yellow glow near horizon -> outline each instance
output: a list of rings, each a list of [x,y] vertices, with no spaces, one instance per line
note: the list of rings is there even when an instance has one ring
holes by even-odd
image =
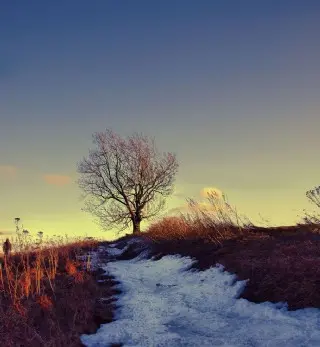
[[[15,229],[14,218],[19,216],[24,227],[34,235],[39,231],[43,231],[45,235],[51,236],[56,235],[63,236],[67,234],[71,237],[84,237],[89,236],[107,239],[112,239],[118,237],[116,230],[104,231],[95,223],[91,215],[81,211],[82,202],[79,198],[80,193],[75,184],[68,184],[61,187],[56,187],[41,182],[37,184],[39,188],[35,190],[38,194],[34,196],[34,200],[27,203],[23,199],[9,202],[1,212],[1,231],[5,233],[13,233]],[[267,190],[232,190],[225,192],[229,203],[232,207],[236,207],[238,212],[245,215],[255,223],[264,224],[264,219],[269,220],[271,225],[287,225],[294,224],[303,214],[303,209],[312,207],[305,197],[302,189],[290,190]],[[208,185],[204,187],[178,183],[176,188],[180,193],[167,199],[166,212],[181,210],[186,204],[186,199],[180,195],[182,191],[185,197],[193,198],[201,204],[206,204],[205,193],[213,190]],[[146,221],[141,229],[145,229],[148,224]],[[222,192],[216,186],[213,191]],[[31,195],[32,189],[24,194]],[[19,194],[23,196],[22,190],[18,189]],[[131,232],[131,228],[122,233]]]

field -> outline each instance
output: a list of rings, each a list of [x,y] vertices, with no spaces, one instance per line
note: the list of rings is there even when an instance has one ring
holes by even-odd
[[[148,248],[148,258],[159,259],[166,255],[178,254],[196,259],[193,267],[200,270],[205,270],[218,263],[223,265],[227,271],[236,274],[238,279],[249,279],[242,296],[252,302],[286,302],[289,310],[310,307],[320,308],[320,287],[319,283],[320,267],[320,226],[315,223],[307,223],[289,227],[257,227],[249,223],[242,223],[240,217],[233,211],[220,208],[220,213],[212,214],[196,208],[191,214],[167,217],[155,222],[144,232],[138,235],[128,235],[119,239],[117,244],[127,248],[117,259],[131,259]],[[101,324],[111,322],[114,318],[116,306],[115,294],[119,293],[119,289],[115,288],[116,282],[109,276],[104,275],[99,267],[100,263],[112,261],[99,251],[99,247],[110,243],[91,239],[70,242],[52,241],[34,250],[16,252],[9,257],[1,259],[0,280],[0,338],[3,346],[82,346],[80,335],[95,333]],[[143,247],[139,249],[129,244],[132,238],[140,240]]]
[[[78,241],[65,244],[59,240],[53,241],[34,251],[17,252],[6,258],[1,258],[0,279],[0,338],[2,346],[82,346],[79,337],[81,333],[94,333],[101,323],[112,320],[112,302],[103,302],[98,299],[111,297],[117,291],[112,289],[113,285],[111,277],[102,283],[97,282],[101,275],[95,264],[95,257],[86,256],[99,245],[97,241]]]

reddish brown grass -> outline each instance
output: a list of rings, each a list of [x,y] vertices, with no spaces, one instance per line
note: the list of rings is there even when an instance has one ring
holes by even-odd
[[[36,301],[40,306],[42,309],[47,310],[51,310],[53,305],[52,300],[51,298],[46,295],[42,295],[38,297]]]
[[[263,228],[251,226],[244,226],[230,225],[203,223],[188,219],[183,217],[166,218],[151,225],[144,237],[152,241],[153,255],[156,259],[168,254],[180,254],[184,256],[191,256],[197,260],[194,267],[200,270],[213,266],[217,263],[224,265],[226,270],[236,274],[240,280],[250,279],[241,297],[254,302],[270,301],[275,302],[287,302],[289,309],[295,309],[309,307],[320,307],[320,244],[319,225],[307,224],[288,227],[277,227]]]
[[[118,292],[113,288],[115,283],[111,278],[103,283],[97,283],[102,273],[93,269],[89,272],[88,261],[82,263],[78,260],[78,256],[83,255],[97,247],[98,243],[93,241],[59,245],[58,243],[51,247],[47,247],[31,252],[21,252],[14,254],[8,259],[2,259],[3,266],[0,271],[0,339],[2,347],[20,346],[33,347],[42,346],[81,346],[80,335],[84,333],[94,333],[100,324],[113,320],[114,303],[110,302],[100,302],[100,297],[111,298]]]

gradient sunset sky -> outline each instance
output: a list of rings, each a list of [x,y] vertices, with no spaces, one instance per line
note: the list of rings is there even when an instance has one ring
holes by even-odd
[[[89,152],[92,133],[110,128],[124,136],[137,131],[155,137],[159,150],[176,152],[180,164],[175,195],[167,201],[169,209],[183,205],[186,197],[201,198],[200,191],[206,187],[215,187],[226,193],[230,202],[254,221],[259,220],[259,213],[274,224],[294,224],[304,208],[309,207],[304,191],[320,184],[320,1],[271,0],[251,1],[224,0],[94,1],[18,1],[0,1],[0,190],[1,194],[0,231],[7,232],[14,230],[13,218],[20,217],[25,227],[32,232],[42,231],[49,234],[99,235],[99,228],[88,214],[81,211],[80,191],[76,183],[76,163]]]

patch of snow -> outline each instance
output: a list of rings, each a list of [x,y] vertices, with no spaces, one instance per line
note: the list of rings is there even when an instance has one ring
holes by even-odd
[[[148,245],[142,240],[138,238],[134,238],[136,239],[131,239],[126,242],[124,246],[122,242],[120,245],[115,244],[110,247],[110,244],[107,248],[107,253],[112,256],[116,257],[120,256],[126,251],[130,248],[132,248],[132,252],[138,254],[138,258],[141,259],[145,259],[150,253],[150,249]]]
[[[123,252],[125,252],[128,248],[128,246],[124,247],[126,248],[120,249],[119,249],[115,247],[111,248],[107,248],[107,251],[109,255],[114,256],[119,256],[123,254]]]
[[[140,237],[138,236],[132,236],[130,239],[117,241],[118,242],[113,243],[110,245],[109,246],[113,247],[122,248],[126,246],[135,245],[144,245],[146,241]]]
[[[145,249],[141,249],[139,252],[141,253],[137,254],[139,255],[134,258],[137,260],[143,260],[150,257],[151,251],[150,249],[146,248]]]
[[[98,269],[101,265],[100,257],[102,256],[102,253],[106,252],[106,248],[103,246],[99,246],[97,249],[97,250],[92,251],[88,251],[86,254],[82,255],[78,255],[77,254],[76,259],[82,262],[82,265],[83,269],[86,269],[88,264],[92,270],[94,270]]]
[[[246,281],[237,281],[235,275],[225,272],[222,266],[213,267],[205,271],[189,270],[194,261],[188,257],[166,256],[157,261],[135,259],[128,261],[118,261],[110,263],[104,267],[107,273],[114,276],[122,284],[118,286],[122,291],[118,301],[119,307],[116,312],[116,320],[110,323],[102,325],[95,335],[82,335],[81,340],[85,345],[90,347],[107,346],[113,343],[122,343],[126,346],[147,347],[217,346],[232,347],[254,346],[259,347],[275,347],[320,346],[320,309],[305,309],[294,311],[288,311],[284,303],[274,304],[268,302],[257,304],[238,298],[246,285]]]
[[[82,260],[82,265],[84,269],[86,269],[88,264],[91,270],[95,270],[99,268],[101,265],[99,253],[101,252],[97,251],[90,251],[92,252],[88,252],[86,255],[77,257],[80,260]]]

